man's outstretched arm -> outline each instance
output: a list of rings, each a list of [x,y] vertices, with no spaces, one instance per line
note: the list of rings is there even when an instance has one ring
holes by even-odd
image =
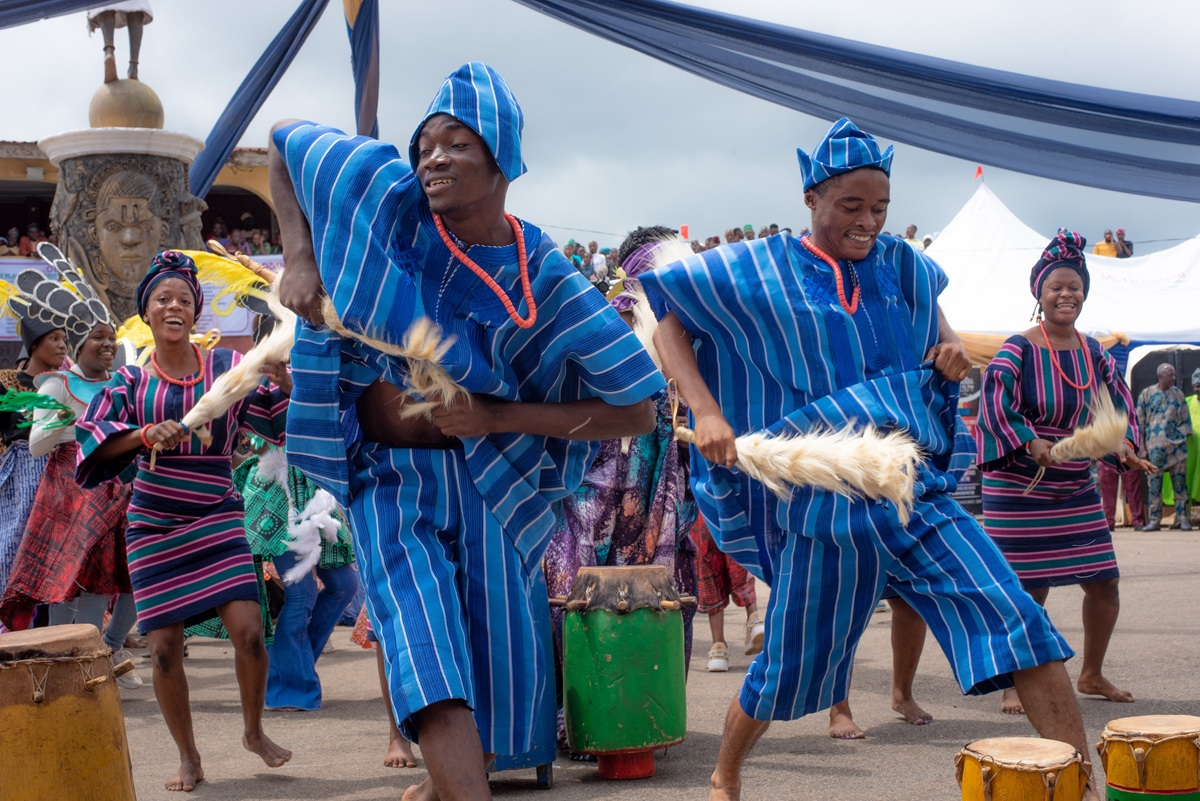
[[[269,185],[279,225],[286,268],[280,280],[279,294],[281,302],[288,308],[315,325],[322,325],[321,303],[325,294],[313,248],[311,228],[296,195],[290,175],[282,155],[275,146],[273,139],[274,131],[298,121],[285,119],[272,127],[272,139],[268,148]]]

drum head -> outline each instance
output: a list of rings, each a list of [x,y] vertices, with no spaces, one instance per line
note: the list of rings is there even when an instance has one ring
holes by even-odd
[[[1078,757],[1078,751],[1070,745],[1057,741],[1038,738],[1022,737],[1002,737],[976,741],[965,746],[964,752],[978,759],[986,757],[998,764],[1011,767],[1026,767],[1032,769],[1065,765]]]
[[[71,656],[98,657],[108,652],[95,626],[88,624],[73,624],[32,629],[0,635],[0,662],[15,662],[38,658]]]
[[[569,603],[573,601],[587,601],[587,610],[600,609],[612,611],[631,611],[641,608],[661,609],[661,601],[678,601],[680,597],[673,583],[672,577],[665,565],[640,565],[636,566],[600,566],[579,568],[571,590],[567,597]]]
[[[1138,735],[1152,739],[1200,733],[1200,717],[1185,715],[1145,715],[1117,719],[1107,723],[1106,734],[1122,736]]]

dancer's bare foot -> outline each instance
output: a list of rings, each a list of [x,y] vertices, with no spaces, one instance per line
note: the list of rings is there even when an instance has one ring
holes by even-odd
[[[906,722],[913,725],[925,725],[932,722],[933,718],[931,714],[927,713],[910,697],[900,697],[894,696],[892,705],[892,709],[903,717]]]
[[[385,766],[391,768],[407,768],[416,767],[418,763],[410,742],[402,736],[398,735],[389,738],[389,743],[384,762]]]
[[[205,778],[199,760],[183,760],[177,773],[164,782],[165,790],[188,792],[192,791],[198,783]]]
[[[710,779],[711,788],[710,793],[710,801],[740,801],[740,783],[734,783],[728,782],[720,775],[719,771],[714,771]]]
[[[1020,715],[1025,714],[1025,710],[1017,692],[1014,688],[1004,689],[1002,696],[1000,707],[1001,712],[1007,714]]]
[[[248,735],[243,735],[243,744],[246,749],[260,756],[268,767],[280,767],[291,759],[292,752],[276,744],[261,731],[252,737]]]
[[[1131,693],[1118,688],[1102,675],[1102,673],[1094,676],[1087,676],[1081,675],[1077,682],[1077,689],[1081,694],[1102,696],[1113,702],[1129,703],[1135,700]]]
[[[829,737],[836,739],[850,740],[863,739],[867,736],[864,731],[854,723],[848,709],[844,710],[840,709],[841,705],[837,705],[830,710]]]
[[[437,792],[433,784],[431,776],[418,784],[408,787],[403,794],[401,801],[440,801],[440,797]]]

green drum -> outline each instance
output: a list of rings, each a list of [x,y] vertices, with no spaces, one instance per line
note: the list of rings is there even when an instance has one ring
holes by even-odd
[[[566,602],[563,628],[564,696],[565,722],[568,743],[574,751],[598,755],[600,775],[605,778],[642,778],[654,774],[653,749],[680,743],[686,735],[686,709],[683,618],[679,606],[695,599],[680,598],[664,565],[581,568]]]

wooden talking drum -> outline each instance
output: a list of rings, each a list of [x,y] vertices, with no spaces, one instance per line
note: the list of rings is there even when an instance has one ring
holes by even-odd
[[[612,779],[642,778],[654,775],[653,749],[682,742],[686,733],[684,638],[681,604],[696,600],[679,596],[665,565],[581,568],[564,604],[563,645],[564,712],[567,740],[573,751],[598,755],[599,776]]]
[[[1058,741],[1025,737],[1003,737],[976,741],[965,746],[954,759],[963,801],[1080,801],[1088,780],[1082,756],[1076,748]]]
[[[91,625],[70,625],[41,628],[0,635],[0,775],[0,801],[31,801],[50,798],[77,801],[132,801],[135,797],[126,733],[110,651],[103,643],[97,629]],[[131,663],[122,663],[122,672],[131,668]]]
[[[1097,749],[1106,773],[1107,799],[1170,799],[1174,801],[1200,801],[1200,717],[1181,715],[1151,715],[1116,719],[1107,724]]]

